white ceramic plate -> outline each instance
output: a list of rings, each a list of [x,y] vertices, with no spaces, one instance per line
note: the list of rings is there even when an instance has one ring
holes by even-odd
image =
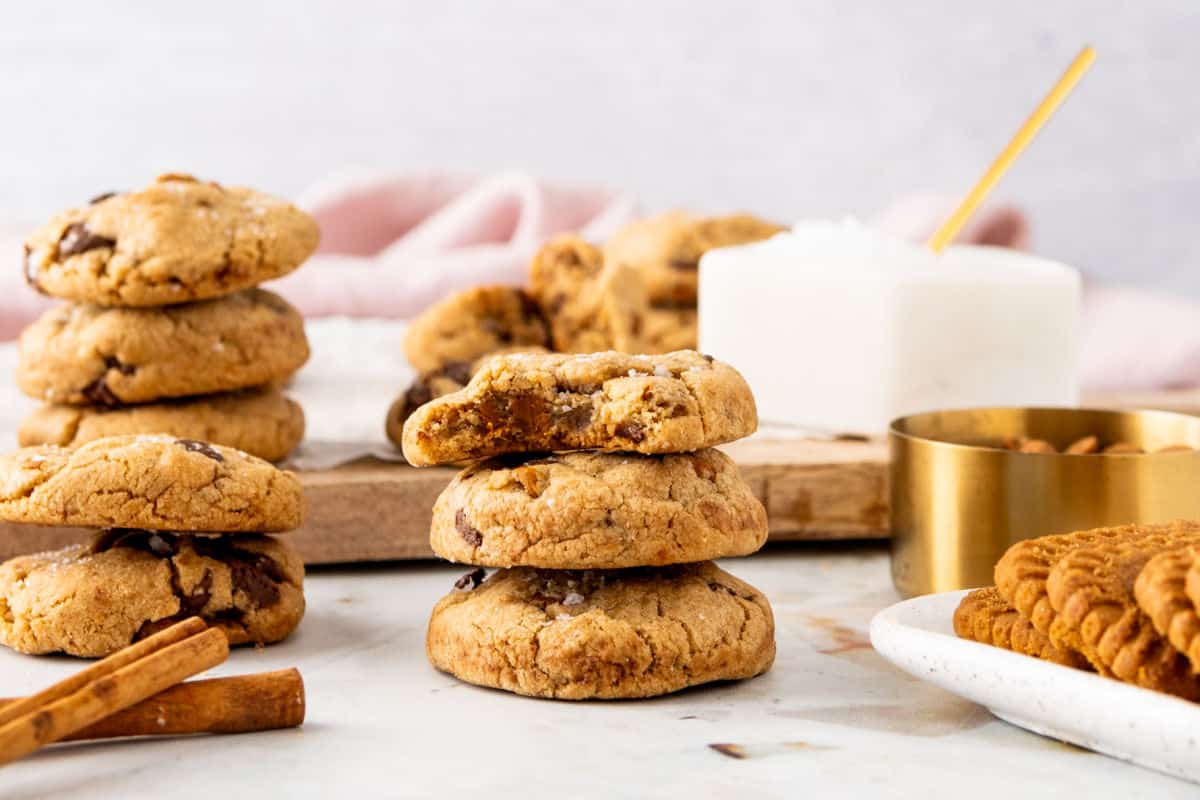
[[[924,596],[899,603],[877,613],[870,625],[872,646],[885,658],[908,673],[987,707],[997,717],[1026,729],[1200,784],[1200,705],[1008,651],[958,638],[952,630],[952,615],[965,591]]]

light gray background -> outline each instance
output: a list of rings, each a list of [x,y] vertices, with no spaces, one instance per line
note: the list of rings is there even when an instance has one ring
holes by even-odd
[[[1032,211],[1037,248],[1102,276],[1200,296],[1200,45],[1200,3],[1195,0],[1099,0],[988,2],[941,0],[720,3],[713,0],[544,2],[206,2],[200,3],[0,3],[0,222],[21,225],[107,189],[130,186],[160,171],[179,169],[292,194],[331,171],[348,166],[479,171],[515,166],[555,179],[629,188],[652,208],[680,204],[715,210],[745,207],[785,218],[852,213],[870,217],[898,196],[917,191],[960,193],[971,183],[1086,40],[1098,47],[1100,58],[1075,95],[1000,187],[999,195]]]

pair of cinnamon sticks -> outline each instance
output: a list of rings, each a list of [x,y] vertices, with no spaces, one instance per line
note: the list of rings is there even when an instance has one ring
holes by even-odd
[[[225,678],[181,682],[226,660],[230,648],[222,630],[207,627],[199,617],[192,617],[130,646],[32,696],[0,702],[0,766],[18,759],[56,741],[150,735],[177,735],[206,732],[231,733],[299,726],[305,713],[304,686],[296,669]]]

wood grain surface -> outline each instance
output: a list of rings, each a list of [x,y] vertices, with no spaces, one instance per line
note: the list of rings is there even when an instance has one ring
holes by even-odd
[[[755,439],[741,441],[723,448],[738,462],[746,479],[768,510],[772,540],[877,538],[887,536],[886,483],[886,445],[881,441],[859,442]],[[367,458],[326,470],[300,472],[309,508],[304,527],[288,535],[309,564],[324,564],[431,558],[427,534],[434,500],[457,471],[447,468],[416,469],[399,463]],[[86,539],[88,532],[84,529],[28,526],[0,522],[0,558],[62,547]]]

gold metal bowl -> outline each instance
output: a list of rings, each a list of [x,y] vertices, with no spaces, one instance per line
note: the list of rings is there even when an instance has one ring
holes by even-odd
[[[1200,519],[1200,418],[1171,412],[1050,408],[992,408],[931,412],[900,418],[889,429],[893,582],[902,595],[911,596],[991,584],[994,564],[1012,543],[1026,538],[1116,524],[1162,522],[1180,518]],[[1090,434],[1106,442],[1126,442],[1142,447],[1148,453],[1083,455],[1018,453],[999,447],[1008,436],[1047,440],[1059,449]],[[1198,451],[1152,452],[1173,445],[1188,445]]]

